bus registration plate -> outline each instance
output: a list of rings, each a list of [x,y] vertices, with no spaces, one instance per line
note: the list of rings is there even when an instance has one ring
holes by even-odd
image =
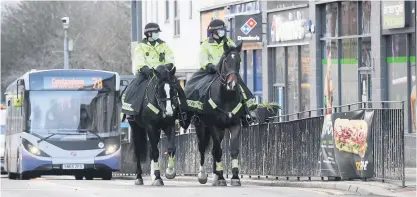
[[[63,169],[84,169],[84,164],[63,164]]]

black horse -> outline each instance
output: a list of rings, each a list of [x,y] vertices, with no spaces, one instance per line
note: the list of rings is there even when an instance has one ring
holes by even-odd
[[[145,91],[144,98],[142,105],[138,114],[129,117],[128,120],[132,131],[133,141],[135,147],[134,152],[137,159],[137,174],[135,182],[136,185],[143,185],[141,164],[146,160],[148,149],[147,138],[148,136],[151,148],[150,152],[152,185],[160,186],[164,185],[163,181],[160,175],[159,162],[158,163],[159,155],[158,144],[160,140],[161,130],[163,130],[167,137],[169,145],[168,148],[168,152],[169,158],[168,167],[165,174],[168,179],[172,179],[176,177],[175,166],[175,121],[181,113],[181,103],[179,100],[179,95],[184,94],[181,89],[176,86],[177,81],[174,75],[176,69],[169,69],[173,67],[172,63],[167,65],[160,65],[154,70],[155,75],[149,80],[147,82],[146,90],[137,90],[140,91]]]
[[[224,47],[224,52],[217,66],[217,75],[211,83],[204,100],[203,111],[201,115],[195,115],[193,120],[196,130],[198,141],[198,146],[200,154],[200,171],[198,175],[198,181],[202,184],[207,183],[207,174],[204,168],[205,152],[208,147],[211,137],[213,144],[212,154],[213,156],[213,173],[214,175],[213,186],[227,186],[226,181],[223,175],[223,168],[221,159],[222,155],[221,143],[224,137],[226,130],[229,130],[231,134],[231,145],[232,169],[233,175],[230,182],[234,186],[240,186],[238,161],[239,147],[239,139],[241,127],[241,117],[245,115],[245,110],[242,104],[244,99],[238,79],[241,60],[239,53],[241,52],[242,42],[236,47],[229,47],[225,42]]]

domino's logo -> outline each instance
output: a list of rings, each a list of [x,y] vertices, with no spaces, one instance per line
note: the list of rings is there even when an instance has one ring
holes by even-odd
[[[248,35],[253,28],[257,25],[257,22],[252,18],[250,18],[240,29],[242,32],[243,33],[246,35]]]

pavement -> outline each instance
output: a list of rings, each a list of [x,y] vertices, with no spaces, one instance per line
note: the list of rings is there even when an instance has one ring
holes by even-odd
[[[365,181],[358,180],[354,181],[333,181],[321,180],[321,177],[312,177],[310,181],[305,178],[301,178],[298,180],[294,177],[287,180],[283,177],[275,178],[270,178],[258,176],[249,178],[249,176],[245,176],[241,180],[243,186],[257,186],[283,188],[290,188],[327,189],[336,190],[362,196],[382,196],[389,197],[393,196],[398,197],[403,197],[416,196],[416,168],[406,168],[405,175],[406,187],[403,187],[401,181],[384,180],[384,181],[372,179]],[[198,183],[196,176],[178,176],[173,180],[183,182]],[[115,176],[115,178],[127,180],[134,180],[135,176],[123,175]],[[208,184],[210,184],[211,176],[210,174]],[[230,184],[230,180],[228,180],[228,184]]]
[[[140,186],[134,185],[134,180],[115,179],[108,181],[98,179],[94,180],[76,180],[71,176],[45,176],[30,180],[10,180],[6,177],[2,175],[1,182],[1,197],[8,197],[78,197],[82,196],[89,197],[140,196],[165,197],[193,197],[197,196],[206,197],[218,197],[222,196],[233,197],[243,196],[254,197],[305,197],[303,196],[314,197],[322,196],[331,197],[339,196],[348,197],[355,197],[359,195],[352,192],[340,191],[333,189],[301,188],[273,187],[250,185],[244,185],[240,187],[234,187],[230,186],[224,187],[214,187],[209,184],[201,185],[195,180],[194,182],[177,180],[168,180],[164,179],[165,185],[162,187],[150,186],[151,181],[149,177],[144,178],[145,186]]]

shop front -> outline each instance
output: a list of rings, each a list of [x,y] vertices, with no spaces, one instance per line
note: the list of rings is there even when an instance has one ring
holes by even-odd
[[[286,9],[281,9],[277,12],[268,12],[267,16],[268,20],[268,30],[267,34],[268,40],[268,78],[269,96],[268,100],[271,102],[277,102],[281,107],[280,114],[290,114],[310,109],[310,85],[309,81],[310,75],[310,52],[309,43],[311,39],[309,13],[308,4],[304,4]]]
[[[240,71],[241,76],[248,87],[254,94],[258,103],[262,103],[262,74],[262,50],[263,46],[262,41],[262,18],[259,1],[252,2],[248,2],[241,4],[231,5],[226,8],[225,20],[226,19],[229,27],[229,35],[236,43],[243,42],[241,57],[242,57],[242,65]]]
[[[416,62],[416,50],[415,17],[415,10],[416,6],[414,1],[406,1],[385,1],[381,2],[382,39],[386,44],[386,49],[381,54],[385,56],[386,62],[386,66],[384,70],[387,79],[383,85],[387,90],[383,96],[385,100],[396,101],[405,101],[405,112],[404,116],[405,122],[405,129],[409,131],[415,130],[415,110],[416,88],[415,84]]]

